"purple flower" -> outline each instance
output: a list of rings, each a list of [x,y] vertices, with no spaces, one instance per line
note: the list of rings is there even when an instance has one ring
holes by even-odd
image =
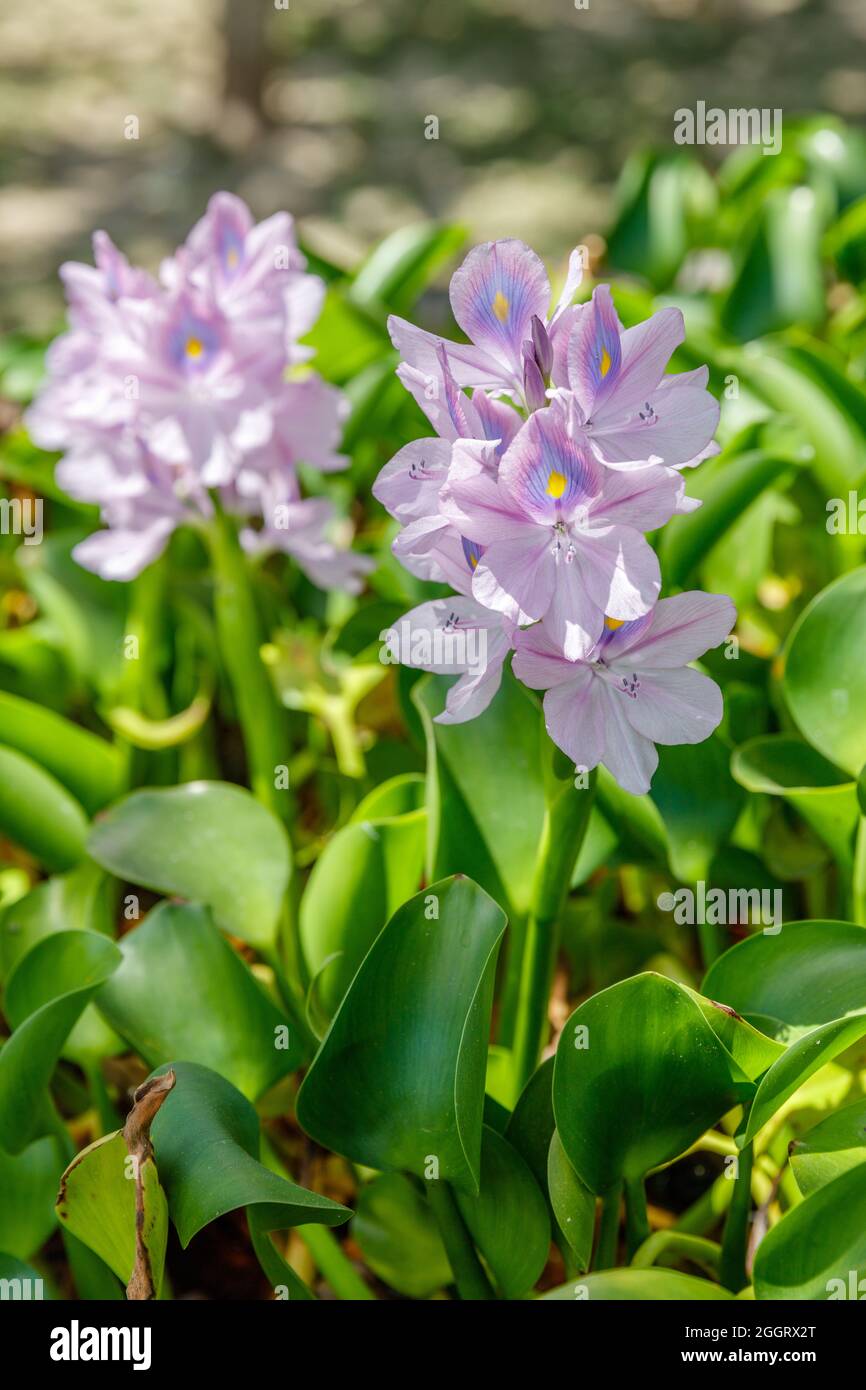
[[[516,392],[521,397],[524,383],[524,343],[548,342],[552,349],[569,322],[569,307],[582,278],[582,254],[578,248],[571,255],[566,284],[548,319],[552,291],[545,267],[537,255],[520,240],[508,239],[484,244],[473,249],[451,280],[450,297],[454,318],[469,340],[469,344],[444,343],[449,364],[458,385]],[[438,350],[443,340],[393,315],[388,321],[392,341],[406,363],[427,378],[437,376]]]
[[[289,382],[285,370],[311,355],[296,342],[311,326],[321,304],[324,285],[305,271],[289,215],[281,213],[256,226],[246,205],[230,194],[217,194],[181,249],[162,268],[162,285],[129,265],[103,232],[94,236],[95,267],[68,265],[61,270],[69,301],[70,330],[53,344],[48,355],[49,378],[26,417],[36,443],[64,453],[57,470],[58,483],[79,499],[99,505],[106,528],[75,548],[78,561],[107,578],[130,579],[160,554],[176,525],[200,523],[211,515],[215,489],[227,510],[265,522],[255,533],[257,550],[269,545],[292,553],[319,585],[355,585],[369,564],[346,558],[329,537],[335,528],[328,503],[302,501],[296,471],[299,462],[326,472],[346,466],[338,448],[347,402],[313,373]],[[276,498],[294,510],[283,534],[264,514]]]
[[[600,639],[584,660],[568,662],[546,622],[516,634],[513,670],[528,687],[545,690],[544,707],[546,726],[551,738],[580,767],[589,771],[602,762],[624,789],[638,795],[647,791],[659,759],[654,744],[699,743],[708,737],[720,722],[723,712],[722,695],[715,682],[687,665],[730,634],[737,614],[728,597],[691,592],[662,600],[645,616],[620,625],[608,622]]]
[[[554,384],[567,389],[579,407],[582,427],[599,458],[611,466],[639,466],[651,458],[670,467],[683,467],[706,455],[719,421],[719,405],[706,388],[709,374],[705,367],[687,373],[664,375],[670,356],[684,338],[684,323],[679,309],[665,308],[635,327],[624,331],[615,311],[608,286],[596,286],[590,302],[576,309],[565,356],[554,363]]]
[[[379,635],[385,646],[385,659],[440,674],[460,677],[449,690],[444,711],[435,717],[438,723],[463,723],[483,713],[499,689],[504,661],[513,646],[515,625],[503,615],[491,611],[468,596],[458,595],[421,604],[399,619],[393,628]]]
[[[443,513],[462,535],[486,547],[474,573],[472,591],[477,600],[521,623],[546,617],[549,629],[570,661],[584,655],[601,636],[605,613],[621,621],[640,617],[653,606],[660,588],[659,561],[641,533],[663,524],[677,509],[683,490],[679,476],[652,464],[627,475],[609,471],[595,459],[575,429],[568,404],[559,400],[530,416],[505,453],[496,476],[483,468],[453,465],[439,502]]]

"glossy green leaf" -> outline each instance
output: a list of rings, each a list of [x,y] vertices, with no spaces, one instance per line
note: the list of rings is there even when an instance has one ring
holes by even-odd
[[[866,1035],[866,1008],[860,1013],[837,1019],[821,1025],[795,1040],[762,1078],[749,1113],[748,1121],[743,1138],[744,1143],[749,1142],[773,1116],[790,1096],[820,1068]]]
[[[214,925],[208,910],[197,905],[164,902],[151,911],[143,923],[124,936],[120,944],[122,963],[97,996],[98,1009],[152,1068],[177,1056],[216,1070],[252,1100],[297,1066],[301,1055],[299,1041],[285,1016],[275,1006],[246,965]]]
[[[322,1144],[366,1166],[424,1176],[436,1161],[439,1177],[472,1194],[479,1190],[482,1110],[495,963],[506,920],[500,908],[472,881],[458,876],[435,884],[399,909],[375,941],[358,972],[305,1079],[298,1096],[297,1116],[304,1129]]]
[[[52,1299],[58,1297],[50,1284],[39,1271],[12,1255],[5,1252],[0,1252],[0,1281],[9,1291],[5,1296],[10,1299]]]
[[[863,928],[844,922],[808,921],[784,924],[779,933],[754,935],[732,947],[712,964],[701,986],[702,994],[735,1009],[740,1014],[754,1019],[762,1031],[792,1029],[812,1028],[866,1007],[866,933]]]
[[[38,942],[18,965],[8,982],[3,1009],[14,1031],[0,1053],[0,1145],[11,1153],[19,1153],[34,1139],[48,1132],[52,1127],[47,1088],[67,1036],[96,991],[119,965],[122,956],[115,943],[96,933],[73,931],[58,933]]]
[[[822,1186],[804,1201],[788,1211],[780,1222],[770,1230],[758,1248],[754,1265],[754,1284],[757,1299],[798,1300],[821,1300],[862,1297],[863,1289],[858,1290],[858,1284],[866,1272],[866,1166],[859,1165]]]
[[[163,1106],[152,1123],[151,1134],[159,1176],[168,1196],[169,1212],[184,1249],[197,1232],[221,1215],[239,1208],[255,1206],[261,1230],[276,1230],[309,1223],[337,1225],[350,1217],[348,1209],[325,1197],[309,1191],[273,1173],[259,1161],[260,1139],[258,1116],[249,1102],[227,1080],[205,1067],[186,1061],[159,1068],[157,1075],[174,1069],[177,1079],[170,1103]]]
[[[423,1193],[412,1180],[399,1173],[380,1174],[359,1190],[352,1227],[352,1234],[371,1270],[390,1287],[410,1298],[423,1299],[452,1283],[453,1276],[435,1218]]]
[[[509,676],[480,721],[450,725],[436,724],[433,717],[442,711],[448,682],[430,677],[419,680],[414,698],[423,720],[428,743],[429,879],[453,872],[467,872],[497,899],[522,914],[528,908],[545,807],[543,772],[546,739],[541,714],[527,690]]]
[[[372,309],[383,306],[398,313],[406,313],[442,264],[458,253],[467,238],[463,227],[423,222],[411,224],[394,232],[378,245],[356,273],[348,297],[356,304]]]
[[[287,837],[280,823],[244,789],[220,782],[195,782],[168,789],[137,791],[106,813],[93,828],[87,848],[93,859],[119,877],[165,894],[176,894],[211,907],[217,926],[263,950],[274,946],[291,867]]]
[[[825,314],[823,272],[820,251],[822,213],[819,198],[810,186],[772,189],[762,203],[750,244],[721,309],[722,322],[726,330],[742,340],[749,340],[794,324],[812,326],[821,322]]]
[[[25,755],[6,747],[0,747],[0,832],[35,856],[50,871],[70,869],[84,856],[88,825],[83,808],[55,777]]]
[[[595,1226],[596,1197],[583,1183],[572,1166],[555,1130],[550,1143],[548,1159],[548,1187],[552,1208],[558,1224],[576,1259],[578,1268],[581,1272],[589,1269]]]
[[[14,967],[39,939],[59,931],[70,930],[94,930],[110,936],[113,930],[113,913],[109,888],[111,881],[97,865],[86,859],[68,873],[54,876],[38,884],[29,892],[0,911],[0,978],[7,979]]]
[[[122,1130],[98,1140],[78,1153],[63,1175],[57,1202],[57,1216],[63,1226],[98,1256],[125,1285],[129,1282],[136,1260],[136,1183],[128,1149]],[[168,1213],[166,1200],[153,1159],[146,1159],[140,1166],[144,1208],[141,1234],[157,1296],[162,1284],[168,1233]]]
[[[530,1290],[542,1272],[548,1257],[551,1234],[546,1201],[527,1164],[505,1138],[486,1125],[483,1129],[480,1193],[476,1196],[457,1191],[457,1202],[460,1212],[476,1246],[483,1256],[502,1297],[519,1299]],[[519,1228],[520,1238],[515,1241],[515,1232]]]
[[[683,1152],[740,1099],[750,1095],[752,1086],[709,1025],[695,1001],[684,988],[656,974],[643,974],[603,990],[578,1007],[567,1022],[557,1048],[553,1087],[553,1101],[558,1133],[570,1161],[583,1183],[594,1193],[604,1193],[622,1178],[636,1179]]]
[[[789,1147],[789,1161],[801,1192],[806,1197],[847,1170],[866,1162],[866,1099],[861,1098],[832,1114],[809,1130],[804,1136],[793,1141]]]
[[[551,1056],[540,1065],[526,1084],[509,1118],[504,1135],[528,1165],[542,1191],[546,1187],[548,1172],[548,1157],[555,1126],[552,1093],[554,1060]]]
[[[750,791],[784,797],[828,846],[841,866],[850,872],[853,856],[853,841],[858,819],[858,809],[855,783],[807,743],[791,735],[777,734],[749,740],[734,751],[730,769],[735,780]]]
[[[811,601],[791,631],[784,655],[784,691],[789,710],[805,738],[827,758],[856,779],[866,761],[866,720],[862,717],[866,701],[866,663],[862,660],[866,637],[866,567],[861,567],[833,582]]]
[[[394,911],[417,890],[423,874],[426,843],[426,811],[420,810],[386,819],[370,820],[345,826],[333,836],[315,864],[302,899],[300,911],[300,936],[310,975],[321,973],[316,995],[328,1016],[333,1014],[372,942]],[[326,970],[322,967],[330,957],[332,962]]]
[[[642,1270],[626,1268],[606,1271],[589,1275],[542,1295],[542,1301],[677,1301],[681,1302],[733,1300],[735,1296],[717,1284],[672,1270]]]
[[[745,799],[744,791],[732,780],[729,768],[729,753],[718,736],[714,735],[701,744],[659,747],[659,766],[654,776],[650,796],[660,813],[667,832],[672,871],[685,882],[709,879],[712,860],[717,851],[727,840],[736,822]],[[713,786],[713,797],[694,798],[695,785]]]
[[[113,745],[41,705],[0,690],[0,743],[16,750],[32,759],[59,781],[91,815],[117,796],[121,791],[123,767],[121,756]]]
[[[58,1142],[53,1135],[37,1140],[14,1157],[0,1149],[0,1250],[24,1260],[36,1254],[52,1232],[55,1226],[54,1203],[63,1162]]]

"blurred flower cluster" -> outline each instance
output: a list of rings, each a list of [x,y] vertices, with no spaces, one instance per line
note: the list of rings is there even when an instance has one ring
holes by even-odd
[[[312,350],[298,345],[320,313],[325,285],[306,271],[289,214],[279,213],[256,225],[246,204],[229,193],[218,193],[176,254],[162,265],[159,280],[131,266],[103,231],[94,236],[95,266],[69,263],[61,271],[68,299],[70,328],[48,350],[48,380],[28,414],[33,439],[44,448],[64,451],[56,473],[59,485],[75,498],[98,505],[105,527],[76,547],[77,561],[107,579],[130,580],[161,553],[176,526],[212,516],[216,504],[244,519],[241,538],[248,551],[281,550],[290,553],[313,581],[324,587],[356,587],[368,561],[333,542],[333,511],[327,499],[302,497],[297,464],[331,472],[346,465],[338,450],[345,399],[306,366]]]
[[[514,648],[513,670],[527,685],[544,690],[547,732],[578,766],[588,770],[603,762],[625,789],[646,792],[658,760],[655,743],[694,743],[706,739],[722,718],[722,699],[716,683],[687,665],[732,631],[734,606],[724,597],[691,592],[662,600],[659,561],[645,535],[700,504],[686,495],[682,472],[712,454],[720,408],[707,389],[707,369],[667,375],[668,360],[685,335],[681,312],[668,307],[627,331],[618,319],[608,287],[600,284],[586,304],[571,304],[581,279],[580,253],[572,253],[565,288],[552,312],[550,283],[541,260],[521,241],[504,240],[475,247],[451,281],[451,308],[469,343],[446,342],[397,317],[390,320],[391,337],[403,360],[397,372],[430,420],[437,435],[407,444],[381,472],[373,493],[402,525],[393,549],[412,574],[452,585],[456,596],[423,604],[401,619],[410,635],[396,659],[460,678],[450,690],[441,720],[460,723],[484,711],[499,686],[503,663]],[[462,672],[453,641],[412,642],[412,633],[458,634],[483,632],[487,657]]]

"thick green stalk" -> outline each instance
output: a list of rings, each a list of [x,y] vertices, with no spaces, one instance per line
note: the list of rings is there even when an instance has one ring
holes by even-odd
[[[754,1151],[751,1142],[740,1151],[737,1178],[733,1182],[734,1189],[724,1231],[720,1267],[720,1280],[731,1292],[737,1293],[749,1283],[746,1268],[746,1261],[752,1204],[751,1183]]]
[[[592,1267],[594,1271],[600,1271],[614,1267],[616,1263],[623,1183],[619,1180],[603,1197],[598,1239]]]
[[[642,1178],[625,1180],[626,1213],[626,1236],[628,1257],[631,1258],[642,1244],[650,1238],[650,1232],[644,1183]]]
[[[207,529],[215,582],[215,611],[220,652],[229,676],[245,745],[251,788],[261,803],[283,820],[288,814],[288,797],[275,789],[276,769],[289,763],[289,749],[285,734],[283,714],[260,654],[262,638],[247,562],[241,549],[234,524],[215,499],[215,514]]]
[[[428,1182],[427,1187],[428,1199],[439,1228],[461,1300],[468,1301],[493,1300],[495,1295],[469,1236],[450,1187],[446,1181],[439,1179]]]
[[[717,1275],[722,1248],[717,1242],[701,1237],[683,1233],[671,1228],[653,1234],[641,1244],[631,1259],[631,1268],[647,1269],[659,1264],[670,1265],[686,1259],[713,1275]]]
[[[512,1055],[515,1098],[536,1069],[546,1033],[549,999],[559,944],[561,916],[574,868],[587,828],[595,787],[595,775],[593,771],[585,788],[575,789],[571,774],[566,782],[552,779],[537,860],[530,911],[525,930],[521,976],[516,1009]]]
[[[309,1250],[318,1269],[339,1299],[350,1301],[375,1301],[374,1294],[348,1259],[339,1242],[329,1228],[319,1224],[311,1224],[295,1228]]]

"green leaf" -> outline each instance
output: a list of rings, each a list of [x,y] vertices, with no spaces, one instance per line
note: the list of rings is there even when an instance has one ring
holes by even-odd
[[[5,692],[0,692],[0,743],[28,756],[58,780],[81,804],[91,816],[119,794],[122,786],[123,764],[119,752],[113,745],[38,704]]]
[[[349,1209],[276,1175],[257,1160],[260,1147],[259,1121],[253,1106],[226,1080],[209,1069],[187,1062],[175,1062],[156,1073],[175,1070],[177,1081],[170,1103],[163,1106],[153,1122],[151,1133],[159,1176],[167,1194],[171,1218],[184,1249],[199,1230],[220,1216],[243,1207],[255,1207],[259,1228],[265,1231],[312,1223],[334,1226],[348,1219]]]
[[[143,923],[121,939],[122,963],[97,996],[97,1006],[108,1021],[153,1068],[177,1056],[216,1070],[250,1099],[254,1100],[297,1066],[302,1054],[293,1030],[242,960],[213,924],[209,911],[197,905],[164,902],[151,911]]]
[[[386,1173],[378,1176],[361,1188],[358,1194],[352,1234],[371,1270],[390,1287],[410,1298],[424,1299],[452,1282],[453,1276],[435,1218],[423,1194],[411,1179],[400,1173]]]
[[[753,450],[732,458],[725,458],[704,478],[700,476],[689,488],[690,493],[703,499],[699,510],[670,519],[661,534],[659,553],[666,584],[685,587],[711,549],[757,497],[793,470],[790,459],[774,456],[763,450]]]
[[[67,874],[52,876],[0,911],[0,978],[7,979],[17,962],[43,937],[63,930],[93,930],[111,936],[113,927],[113,915],[108,888],[111,881],[98,866],[89,860],[84,860]]]
[[[793,1141],[789,1147],[789,1161],[801,1192],[806,1197],[844,1172],[866,1162],[866,1099],[861,1097],[852,1104],[844,1107],[820,1122],[804,1136]]]
[[[457,1191],[457,1205],[473,1240],[486,1262],[502,1297],[516,1299],[525,1295],[537,1281],[547,1261],[550,1244],[550,1224],[546,1202],[528,1166],[513,1147],[496,1131],[485,1125],[483,1129],[480,1192],[476,1197]],[[520,1238],[515,1241],[515,1233],[519,1228]]]
[[[3,1010],[14,1031],[0,1053],[0,1145],[12,1153],[19,1153],[33,1140],[53,1128],[47,1088],[68,1034],[91,998],[119,964],[122,956],[115,943],[96,933],[71,931],[56,934],[38,942],[17,966],[7,985]]]
[[[0,747],[0,832],[31,853],[50,871],[69,869],[83,858],[87,833],[87,820],[83,808],[53,776],[25,755],[6,747]]]
[[[792,629],[784,654],[784,694],[791,713],[804,737],[827,758],[856,779],[866,761],[866,721],[862,718],[866,701],[866,663],[862,660],[866,637],[866,567],[862,567],[831,583],[811,601]]]
[[[667,832],[671,867],[676,876],[688,883],[709,879],[711,863],[716,853],[727,841],[740,813],[745,797],[743,790],[732,780],[729,768],[729,753],[718,736],[714,735],[698,745],[663,746],[659,748],[659,762],[650,794],[661,815]],[[695,798],[695,786],[713,786],[713,796]]]
[[[413,699],[423,719],[428,747],[429,879],[437,878],[456,871],[468,873],[498,900],[523,915],[528,909],[545,808],[543,755],[547,740],[540,711],[525,688],[508,675],[481,721],[447,726],[432,721],[444,707],[445,682],[429,677],[419,680]]]
[[[0,1251],[0,1281],[18,1281],[18,1293],[10,1291],[8,1295],[10,1299],[20,1298],[25,1299],[53,1299],[58,1296],[41,1273],[12,1255]]]
[[[751,241],[721,309],[721,320],[726,330],[742,340],[750,340],[795,324],[814,326],[821,323],[825,314],[823,271],[820,250],[822,227],[822,208],[814,190],[806,185],[771,190],[763,200]]]
[[[385,307],[403,315],[409,311],[440,266],[458,253],[466,241],[466,229],[460,226],[421,222],[398,229],[378,245],[357,272],[349,292],[349,298],[355,303],[373,311]]]
[[[272,949],[276,941],[281,910],[291,871],[288,841],[282,825],[244,789],[224,783],[200,781],[168,789],[136,791],[106,813],[93,827],[88,846],[91,857],[118,877],[165,894],[176,894],[211,907],[217,926],[262,950]]]
[[[809,744],[791,735],[777,734],[751,739],[734,751],[730,769],[735,780],[752,792],[781,796],[796,809],[806,823],[818,834],[834,855],[842,868],[849,873],[853,865],[853,841],[858,821],[856,784]]]
[[[63,1226],[99,1257],[126,1286],[131,1278],[136,1258],[136,1184],[123,1131],[116,1131],[81,1150],[63,1174],[57,1204],[57,1215]],[[166,1200],[153,1159],[145,1159],[140,1168],[143,1191],[144,1215],[141,1233],[157,1298],[162,1284],[168,1229],[168,1213]]]
[[[416,891],[423,875],[426,838],[426,811],[420,810],[386,819],[369,820],[343,827],[330,840],[314,866],[300,905],[300,937],[310,975],[316,976],[330,956],[333,960],[317,984],[317,998],[328,1016],[332,1016],[370,946],[392,913]]]
[[[795,1040],[762,1078],[750,1110],[742,1143],[749,1143],[792,1094],[821,1067],[866,1035],[866,1008],[861,1013],[831,1021],[821,1025]]]
[[[27,1259],[36,1254],[55,1228],[54,1202],[63,1162],[57,1140],[51,1135],[35,1141],[14,1157],[0,1149],[0,1191],[4,1195],[0,1207],[0,1249],[21,1259]]]
[[[866,1166],[861,1164],[822,1186],[804,1201],[788,1211],[780,1222],[770,1230],[758,1248],[754,1265],[754,1282],[756,1297],[762,1299],[819,1301],[862,1296],[858,1286],[859,1279],[866,1273]]]
[[[766,1032],[768,1023],[777,1025],[775,1030],[812,1028],[866,1007],[866,930],[846,922],[808,921],[784,924],[778,934],[757,934],[735,945],[712,964],[701,986],[702,994],[735,1009],[739,1014],[755,1019],[757,1026]]]
[[[548,1187],[551,1203],[557,1222],[577,1261],[577,1267],[582,1272],[589,1268],[595,1227],[596,1197],[582,1182],[572,1166],[555,1130],[550,1143],[548,1162]]]
[[[592,1274],[542,1295],[542,1301],[694,1301],[733,1300],[734,1296],[728,1290],[708,1281],[670,1270],[642,1270],[625,1268]]]
[[[558,1133],[569,1160],[584,1184],[594,1193],[604,1193],[621,1179],[637,1179],[683,1152],[741,1098],[751,1094],[751,1086],[686,990],[662,976],[647,973],[621,982],[593,996],[572,1013],[558,1044],[554,1071],[553,1100]]]
[[[518,1099],[506,1126],[505,1136],[528,1165],[540,1187],[544,1190],[547,1184],[549,1151],[555,1128],[552,1094],[554,1060],[551,1056],[541,1064],[526,1084]]]
[[[358,972],[305,1079],[298,1096],[297,1115],[302,1127],[323,1145],[366,1166],[424,1176],[435,1158],[440,1176],[462,1191],[477,1193],[480,1174],[482,1109],[495,964],[505,924],[503,911],[472,881],[458,877],[435,884],[399,909],[375,941]]]

